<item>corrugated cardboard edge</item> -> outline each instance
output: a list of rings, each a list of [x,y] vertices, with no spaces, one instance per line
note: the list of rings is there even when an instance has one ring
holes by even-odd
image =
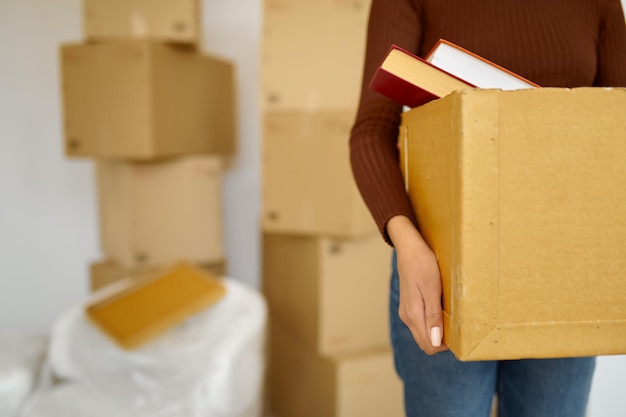
[[[480,152],[497,161],[497,134],[498,124],[483,114],[497,114],[498,100],[497,91],[485,90],[484,94],[477,94],[471,90],[462,90],[402,114],[403,126],[400,134],[406,138],[403,148],[403,161],[409,160],[418,165],[420,159],[442,158],[442,163],[423,164],[435,168],[431,171],[419,173],[424,177],[419,184],[406,182],[418,219],[431,219],[424,222],[431,224],[439,223],[452,225],[446,230],[422,230],[425,239],[438,255],[441,265],[451,265],[448,269],[441,269],[444,304],[444,341],[458,358],[464,358],[476,348],[497,323],[497,259],[477,259],[463,269],[460,257],[466,247],[476,246],[476,242],[483,242],[492,248],[491,253],[497,249],[497,171],[485,171],[485,164],[470,166],[461,166],[464,152]],[[470,212],[461,212],[461,202],[470,187],[486,188],[492,191]],[[436,201],[427,206],[416,201],[417,187],[428,187],[439,195],[440,201]],[[480,288],[472,288],[466,284],[473,281],[469,277],[478,274],[484,278],[487,269],[493,276],[488,291],[484,291],[484,285]],[[472,324],[463,322],[462,311],[467,308],[463,303],[468,298],[481,300],[478,306],[472,305]],[[485,146],[471,148],[453,141],[466,136],[472,141],[483,140]],[[437,137],[423,137],[422,132],[437,132]],[[474,326],[469,335],[460,333],[470,325]],[[402,165],[405,177],[409,177],[407,163]],[[462,181],[468,178],[467,171],[472,171],[472,182]],[[416,141],[411,137],[413,128],[420,139]],[[454,163],[443,164],[447,158]],[[478,215],[481,221],[473,222]],[[480,183],[473,181],[477,177]]]
[[[460,329],[455,329],[451,336],[451,348],[458,358],[466,358],[480,345],[496,326],[498,318],[498,286],[499,256],[498,252],[499,174],[499,104],[500,90],[462,91],[455,96],[461,102],[457,107],[461,113],[455,121],[463,131],[455,136],[462,141],[457,147],[463,155],[459,155],[458,179],[455,183],[460,184],[460,189],[453,194],[459,196],[453,207],[459,211],[459,230],[455,231],[460,238],[459,258],[462,254],[475,253],[469,259],[458,259],[457,268],[452,272],[451,301],[452,325],[460,324]],[[463,315],[464,311],[471,312],[472,319],[467,321]],[[463,199],[472,198],[472,204],[464,204]],[[471,250],[478,245],[483,248],[479,251]],[[465,300],[472,300],[469,305]]]
[[[498,325],[476,346],[470,351],[464,354],[460,359],[466,361],[491,360],[497,359],[502,360],[510,359],[529,358],[564,357],[564,351],[570,357],[582,357],[586,356],[623,354],[626,349],[626,343],[622,337],[615,337],[623,335],[626,319],[607,322],[598,322],[594,321],[574,323],[570,322],[560,323],[537,323],[531,326],[527,323],[504,325]],[[555,338],[554,335],[562,334],[566,330],[569,336],[563,339]],[[550,340],[549,350],[546,350],[545,340]],[[572,344],[571,340],[577,340],[577,344]],[[541,351],[541,355],[536,354]]]

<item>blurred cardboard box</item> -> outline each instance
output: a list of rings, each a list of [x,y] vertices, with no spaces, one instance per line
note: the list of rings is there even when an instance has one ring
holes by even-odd
[[[360,91],[364,56],[366,31],[370,0],[320,0],[316,1],[284,0],[265,0],[261,52],[261,69],[262,107],[264,111],[339,109],[353,109],[358,101]]]
[[[99,40],[129,38],[144,38],[165,41],[197,44],[201,35],[201,27],[200,2],[195,0],[83,0],[83,21],[85,37],[90,40]]]
[[[460,360],[562,357],[626,353],[626,164],[625,119],[626,89],[581,88],[575,89],[544,88],[518,91],[470,90],[459,92],[404,113],[400,139],[405,179],[424,236],[437,255],[444,285],[445,341]]]
[[[212,155],[196,155],[157,162],[134,162],[103,160],[97,162],[97,187],[99,202],[100,227],[102,250],[106,257],[115,261],[123,267],[132,269],[150,265],[164,264],[182,259],[195,263],[212,263],[224,259],[223,244],[222,188],[223,178],[222,158]]]
[[[123,349],[134,349],[148,342],[186,319],[216,303],[226,294],[226,288],[222,281],[211,274],[186,262],[177,262],[170,265],[162,266],[147,272],[130,277],[93,296],[85,307],[85,316]]]
[[[392,355],[389,350],[376,350],[329,358],[322,358],[300,343],[277,325],[270,323],[270,355],[268,368],[270,408],[276,416],[285,417],[382,417],[399,417],[404,416],[402,385],[395,372]]]
[[[137,269],[130,269],[122,267],[116,262],[112,260],[103,260],[91,263],[89,267],[90,275],[90,290],[93,292],[112,284],[120,281],[126,278],[145,273],[160,266],[154,266],[140,267]],[[226,262],[223,260],[210,263],[194,265],[198,268],[208,273],[218,277],[224,276],[226,268]]]
[[[314,351],[322,355],[331,355],[389,346],[388,315],[388,297],[391,268],[391,250],[378,234],[363,239],[337,240],[321,237],[306,237],[263,233],[263,291],[267,301],[272,319],[301,342],[306,344]]]
[[[112,157],[143,160],[166,156],[206,152],[228,154],[234,152],[235,142],[233,67],[231,63],[211,56],[198,54],[190,49],[156,42],[128,40],[124,41],[89,44],[70,44],[62,46],[61,53],[65,148],[68,157]]]
[[[350,167],[348,141],[354,115],[353,111],[325,111],[321,112],[292,112],[268,113],[263,115],[263,174],[262,227],[264,231],[296,234],[325,235],[340,237],[356,237],[365,236],[377,230],[374,222],[361,197],[354,181]]]

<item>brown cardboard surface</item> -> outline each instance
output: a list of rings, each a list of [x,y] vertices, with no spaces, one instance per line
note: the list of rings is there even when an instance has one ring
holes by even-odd
[[[199,54],[190,49],[156,42],[124,40],[113,42],[86,44],[68,44],[61,47],[61,59],[65,146],[66,155],[70,157],[111,157],[143,160],[190,153],[212,153],[231,154],[235,148],[233,64],[213,56]]]
[[[137,269],[130,269],[122,267],[116,262],[112,260],[104,260],[91,263],[89,267],[90,275],[90,290],[93,292],[127,278],[148,272],[162,266],[154,266],[140,267]],[[226,262],[223,260],[210,263],[193,265],[204,271],[217,277],[221,277],[225,275]]]
[[[405,113],[400,138],[406,182],[424,236],[438,256],[444,287],[445,341],[461,360],[583,356],[626,353],[626,181],[626,143],[623,138],[626,131],[626,89],[581,88],[563,89],[545,88],[519,91],[471,90],[456,93]]]
[[[192,315],[212,305],[224,296],[226,289],[220,280],[202,270],[184,262],[169,266],[124,280],[105,294],[100,294],[96,300],[92,300],[85,308],[87,317],[117,343],[125,349],[133,349],[147,342]]]
[[[264,231],[308,235],[327,235],[339,237],[356,237],[365,236],[375,231],[376,226],[360,196],[352,175],[349,160],[348,137],[354,115],[353,111],[325,111],[321,112],[291,112],[269,113],[263,115],[263,172],[262,227]]]
[[[90,40],[106,40],[126,38],[144,38],[162,41],[189,43],[196,44],[201,36],[201,29],[200,2],[196,0],[179,0],[175,1],[163,0],[83,0],[83,20],[85,37]]]
[[[159,265],[183,259],[195,263],[211,263],[223,260],[222,160],[219,156],[196,155],[155,162],[136,162],[101,160],[96,163],[99,206],[101,242],[103,253],[123,267],[133,269],[150,265]]]
[[[301,237],[289,235],[263,233],[263,289],[272,318],[301,342],[306,344],[314,351],[322,355],[331,355],[373,348],[389,346],[388,321],[388,288],[391,269],[391,250],[378,234],[363,239],[338,240],[321,237]]]
[[[311,1],[289,0],[264,0],[263,27],[261,50],[261,71],[262,107],[264,111],[340,109],[353,109],[358,101],[364,57],[366,29],[370,0],[325,0]]]
[[[270,408],[277,417],[382,417],[399,417],[404,415],[403,408],[402,386],[394,371],[392,353],[388,350],[376,350],[330,358],[322,358],[298,342],[275,324],[270,322],[269,360],[268,369]]]

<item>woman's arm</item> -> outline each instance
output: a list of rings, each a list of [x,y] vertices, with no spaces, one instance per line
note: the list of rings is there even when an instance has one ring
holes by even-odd
[[[620,87],[626,87],[626,23],[624,14],[620,0],[606,0],[602,2],[604,7],[602,13],[601,25],[599,29],[597,72],[595,86]]]

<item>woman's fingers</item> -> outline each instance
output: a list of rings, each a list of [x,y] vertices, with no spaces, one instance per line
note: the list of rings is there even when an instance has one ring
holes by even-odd
[[[441,296],[423,293],[416,286],[411,290],[407,290],[401,297],[399,314],[402,321],[408,326],[412,333],[414,338],[422,350],[428,354],[434,354],[443,350],[447,350],[447,346],[443,343],[443,315],[440,302]]]
[[[398,313],[402,321],[408,326],[420,348],[430,355],[448,349],[443,342],[443,314],[441,302],[442,288],[440,272],[436,257],[410,220],[403,216],[399,215],[391,218],[387,224],[387,230],[396,249],[398,270],[400,281],[400,305]]]
[[[400,307],[399,312],[401,320],[408,326],[421,349],[428,354],[433,354],[448,348],[443,343],[443,313],[441,301],[442,290],[441,279],[436,258],[432,256],[413,257],[399,261],[400,287]]]

